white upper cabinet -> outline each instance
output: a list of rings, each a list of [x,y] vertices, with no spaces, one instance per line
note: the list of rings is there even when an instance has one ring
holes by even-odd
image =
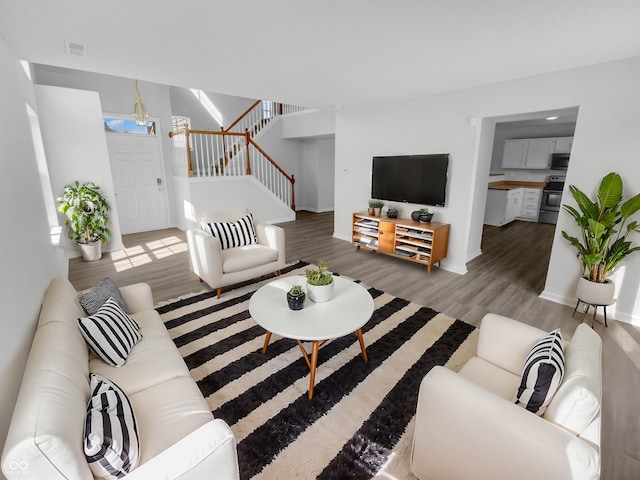
[[[505,168],[523,168],[527,147],[527,140],[506,140],[504,145],[502,166]]]
[[[571,152],[573,137],[560,137],[555,139],[554,153],[569,153]]]
[[[555,139],[547,138],[540,138],[538,139],[532,139],[528,140],[527,153],[526,155],[525,168],[536,169],[546,169],[550,167],[550,156],[553,151]]]
[[[505,141],[504,146],[502,164],[502,168],[543,169],[548,169],[550,166],[550,157],[552,153],[563,152],[570,152],[572,140],[572,137],[558,137],[556,138],[513,139]]]

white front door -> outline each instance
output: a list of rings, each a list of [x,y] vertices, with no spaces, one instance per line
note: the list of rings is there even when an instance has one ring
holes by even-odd
[[[116,196],[116,201],[121,232],[125,234],[162,229],[168,227],[161,152],[160,138],[156,135],[141,135],[110,133],[106,135]]]

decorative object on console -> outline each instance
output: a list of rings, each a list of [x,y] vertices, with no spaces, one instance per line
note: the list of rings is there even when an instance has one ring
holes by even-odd
[[[332,295],[334,286],[333,281],[333,275],[328,270],[328,266],[326,262],[322,261],[319,262],[317,267],[305,269],[305,274],[307,281],[307,290],[309,297],[313,302],[320,303],[328,301]]]
[[[288,305],[291,310],[299,310],[303,309],[306,296],[304,291],[301,285],[294,284],[291,288],[286,294]]]
[[[431,222],[433,217],[433,213],[430,209],[426,208],[422,208],[411,212],[411,216],[412,220],[427,223]]]
[[[389,207],[387,211],[387,217],[390,218],[397,218],[398,214],[398,211],[394,208]]]
[[[109,204],[99,191],[100,187],[92,182],[86,182],[81,185],[77,180],[75,182],[64,187],[63,195],[56,202],[58,210],[64,215],[69,239],[76,241],[81,250],[84,261],[92,261],[102,259],[102,242],[107,242],[111,234],[108,228],[109,218],[108,213],[110,209]]]
[[[381,210],[384,205],[384,202],[380,200],[372,199],[368,202],[369,211],[368,209],[368,211],[370,215],[379,216],[381,215]]]
[[[633,252],[640,250],[640,246],[633,246],[632,241],[627,239],[631,232],[640,233],[640,228],[636,220],[628,221],[640,208],[640,193],[621,203],[623,196],[623,183],[619,174],[612,172],[603,177],[597,191],[597,198],[593,201],[583,192],[572,184],[569,188],[571,194],[578,206],[579,210],[569,205],[561,205],[575,220],[581,232],[581,240],[562,231],[563,237],[577,249],[583,270],[582,275],[585,279],[594,284],[591,289],[581,288],[580,294],[584,296],[601,285],[606,292],[595,294],[594,298],[582,298],[579,294],[576,308],[581,301],[593,305],[608,305],[612,303],[615,288],[607,277],[608,273]]]

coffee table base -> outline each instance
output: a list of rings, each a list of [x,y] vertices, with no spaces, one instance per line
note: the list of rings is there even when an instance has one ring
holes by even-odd
[[[310,371],[310,384],[308,392],[308,399],[312,399],[314,391],[316,367],[319,347],[323,345],[327,340],[320,341],[316,340],[312,341],[312,345],[311,358],[309,358],[309,354],[302,344],[301,340],[296,340],[302,352],[304,358]],[[361,329],[355,330],[361,349],[362,355],[364,362],[368,362],[368,358]],[[271,338],[272,332],[268,331],[267,330],[264,344],[262,349],[262,353],[265,354]]]

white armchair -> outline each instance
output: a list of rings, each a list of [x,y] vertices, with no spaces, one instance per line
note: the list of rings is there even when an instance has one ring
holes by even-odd
[[[219,299],[223,287],[272,273],[279,275],[281,270],[285,265],[285,237],[284,230],[280,227],[256,221],[254,226],[258,244],[222,249],[219,239],[202,229],[187,229],[187,239],[189,250],[191,270],[212,288],[217,290],[217,295]],[[204,215],[202,219],[203,226],[211,222],[233,222],[248,214],[248,210],[238,210],[229,212],[214,212]]]
[[[520,382],[524,360],[534,343],[548,333],[533,327],[499,315],[488,314],[484,317],[480,328],[477,353],[457,374],[443,367],[435,367],[424,377],[419,393],[410,470],[420,479],[474,480],[553,479],[598,480],[600,473],[600,406],[602,382],[601,339],[587,324],[581,324],[565,348],[565,377],[543,416],[538,416],[512,402]]]

